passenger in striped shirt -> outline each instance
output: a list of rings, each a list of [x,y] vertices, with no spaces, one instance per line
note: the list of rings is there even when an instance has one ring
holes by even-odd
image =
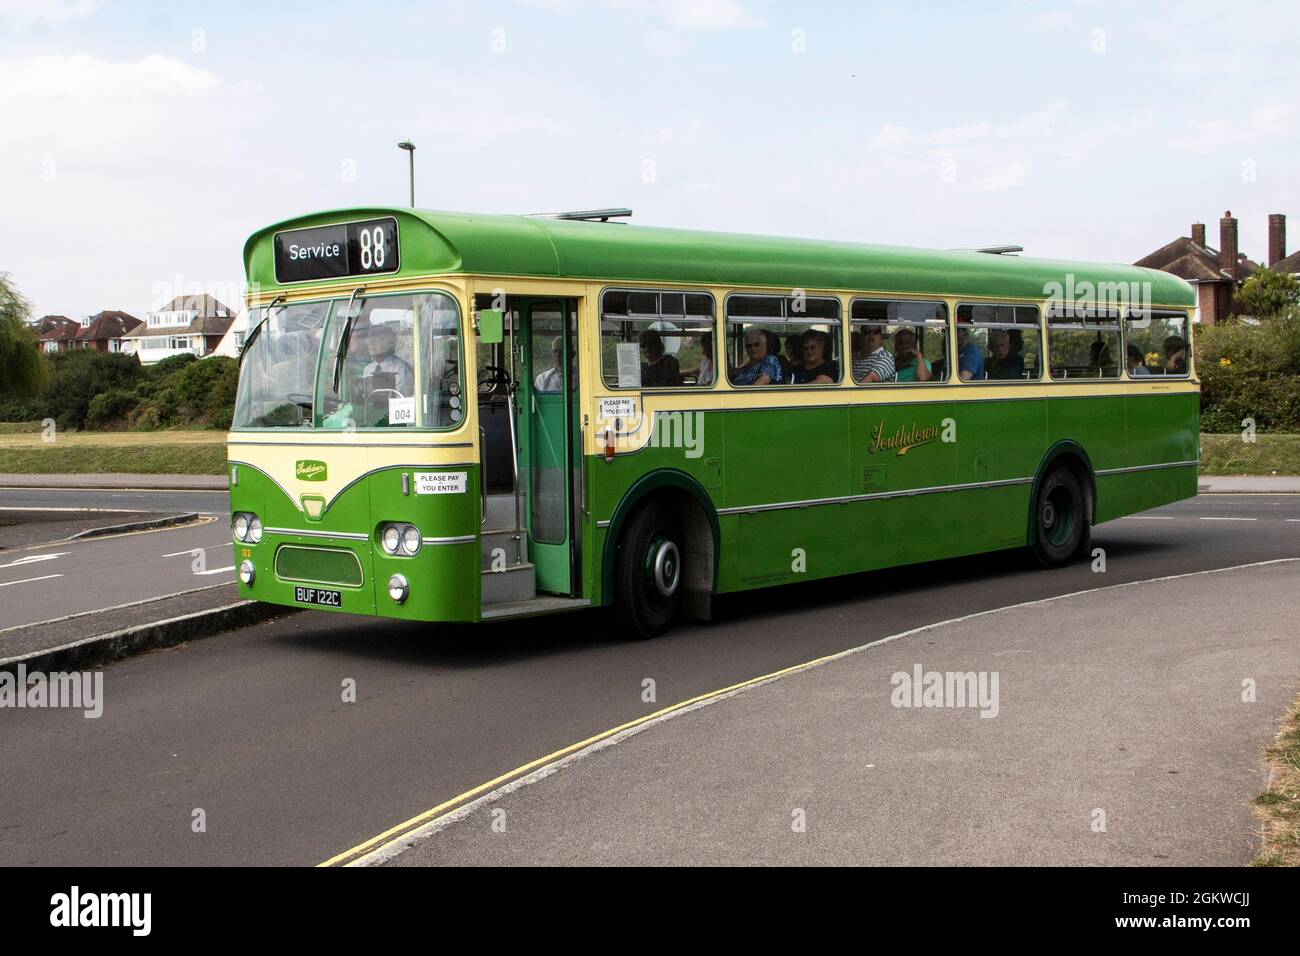
[[[879,325],[865,326],[862,331],[854,336],[854,355],[852,361],[852,371],[854,379],[858,384],[873,382],[890,382],[895,379],[896,371],[893,356],[883,347],[883,330]]]

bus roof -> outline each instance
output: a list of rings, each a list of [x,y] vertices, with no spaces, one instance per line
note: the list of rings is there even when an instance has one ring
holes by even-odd
[[[273,266],[272,236],[279,231],[390,216],[398,219],[402,254],[400,277],[440,273],[567,278],[608,282],[664,282],[724,286],[853,290],[935,295],[1044,299],[1056,283],[1070,301],[1092,301],[1088,283],[1105,299],[1113,283],[1124,283],[1125,302],[1150,294],[1149,304],[1194,307],[1197,295],[1188,283],[1168,273],[1134,266],[1051,260],[968,251],[941,250],[532,217],[419,210],[396,207],[365,207],[313,214],[268,226],[251,236],[243,250],[248,278],[265,289],[278,289]]]

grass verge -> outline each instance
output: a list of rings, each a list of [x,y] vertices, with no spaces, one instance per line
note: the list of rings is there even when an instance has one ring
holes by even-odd
[[[225,443],[177,445],[158,444],[112,445],[76,445],[60,441],[43,447],[33,448],[0,447],[0,473],[15,474],[81,474],[104,473],[205,475],[224,475],[226,464],[226,448]]]
[[[1300,866],[1300,699],[1288,709],[1274,743],[1266,752],[1271,771],[1268,789],[1253,801],[1256,814],[1261,822],[1261,849],[1251,865],[1260,866]]]
[[[1300,475],[1300,434],[1258,434],[1254,443],[1243,442],[1239,434],[1202,434],[1201,438],[1202,460],[1200,472],[1204,475],[1254,475],[1258,476],[1281,475]]]
[[[21,474],[79,474],[102,473],[214,475],[224,474],[226,458],[225,433],[221,431],[91,432],[56,432],[53,442],[46,442],[42,433],[20,425],[7,424],[0,428],[0,473]]]

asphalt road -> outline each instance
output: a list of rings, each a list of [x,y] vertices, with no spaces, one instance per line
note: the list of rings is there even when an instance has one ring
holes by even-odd
[[[672,703],[925,624],[989,608],[1128,581],[1300,555],[1300,496],[1202,498],[1097,528],[1093,544],[1106,550],[1106,575],[1094,574],[1087,563],[1045,572],[1017,553],[978,557],[730,597],[712,625],[687,624],[658,641],[628,643],[617,638],[608,616],[598,612],[473,628],[440,628],[304,613],[179,648],[125,661],[104,670],[104,716],[93,720],[69,710],[1,710],[0,864],[315,864],[400,822],[542,755]],[[1162,605],[1154,599],[1147,616],[1133,621],[1133,641],[1143,641],[1145,623],[1159,624]],[[1295,595],[1275,595],[1277,616],[1294,616]],[[989,651],[1015,639],[991,626]],[[1185,646],[1187,657],[1216,652],[1212,636],[1205,646]],[[645,679],[655,681],[655,701],[642,698]],[[356,703],[343,702],[343,688],[355,681]],[[199,809],[206,828],[194,832]]]
[[[88,611],[94,611],[235,579],[227,492],[124,491],[0,488],[0,513],[10,520],[20,519],[27,509],[58,509],[40,516],[43,520],[65,513],[70,520],[97,517],[105,524],[148,517],[152,513],[196,512],[210,520],[198,525],[73,542],[63,541],[44,545],[0,549],[0,630]],[[49,540],[60,536],[54,525],[45,520],[30,529],[24,540]],[[4,637],[0,633],[0,658],[4,657]],[[201,561],[191,552],[203,550]]]
[[[235,579],[232,544],[228,520],[223,516],[187,526],[61,543],[40,547],[16,548],[0,552],[0,630],[88,611],[94,611]],[[0,632],[0,658],[4,657],[4,635]]]

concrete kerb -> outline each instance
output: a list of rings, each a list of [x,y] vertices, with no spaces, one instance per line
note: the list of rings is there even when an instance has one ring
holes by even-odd
[[[0,659],[0,670],[12,671],[21,663],[30,671],[75,670],[106,664],[140,653],[173,646],[263,621],[276,616],[293,613],[296,609],[250,600],[242,600],[232,604],[126,628],[15,657]]]
[[[200,515],[197,511],[179,514],[90,529],[71,535],[66,541],[81,540],[173,526],[194,522],[200,520]]]

